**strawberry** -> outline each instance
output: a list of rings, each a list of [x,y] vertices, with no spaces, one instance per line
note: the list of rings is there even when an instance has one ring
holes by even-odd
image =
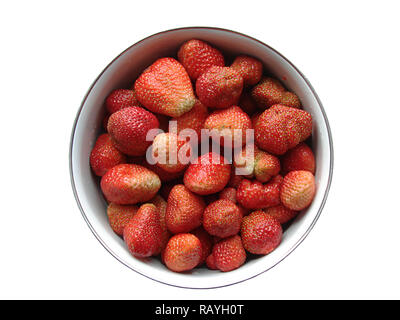
[[[137,99],[148,109],[153,112],[162,114],[173,117],[178,117],[187,112],[192,108],[196,100],[193,91],[192,85],[189,77],[183,66],[176,60],[172,58],[161,58],[156,61],[142,73],[136,81],[134,87]]]
[[[256,211],[243,218],[241,229],[241,233],[243,245],[246,250],[251,253],[265,255],[271,252],[280,244],[282,237],[282,228],[278,220],[262,211]]]
[[[166,214],[166,222],[168,230],[173,233],[180,233],[189,232],[200,226],[203,213],[206,206],[203,199],[199,196],[193,193],[183,185],[175,185],[172,189],[168,197],[168,202]]]
[[[249,178],[255,177],[259,181],[264,183],[269,181],[273,177],[277,175],[280,171],[280,163],[278,158],[263,151],[259,149],[255,146],[249,149],[247,144],[246,148],[243,148],[240,153],[235,154],[234,161],[234,166],[239,169],[240,169],[242,174]]]
[[[201,135],[201,131],[204,127],[204,123],[208,115],[208,111],[207,107],[202,104],[198,99],[191,110],[187,112],[181,116],[172,120],[177,120],[177,134],[181,134],[183,130],[188,129],[194,130],[197,135],[197,139],[200,140]]]
[[[164,198],[157,194],[154,198],[149,201],[149,203],[154,204],[158,210],[159,212],[159,219],[162,233],[160,239],[161,241],[159,250],[155,253],[161,253],[164,249],[170,237],[170,234],[167,228],[166,221],[166,215],[167,203],[164,199]]]
[[[184,43],[180,48],[178,52],[178,59],[182,64],[185,68],[189,75],[192,80],[196,81],[198,77],[208,69],[213,66],[219,66],[223,67],[225,65],[224,58],[221,52],[204,41],[193,39]]]
[[[219,199],[223,199],[232,201],[233,203],[237,203],[236,194],[236,189],[232,187],[225,187],[219,194]]]
[[[275,105],[262,113],[259,117],[255,125],[254,130],[255,141],[258,147],[273,154],[280,155],[284,154],[288,150],[295,147],[295,146],[309,137],[312,132],[312,118],[310,114],[305,111],[281,105]]]
[[[298,171],[291,171],[284,177],[281,188],[280,197],[283,205],[288,208],[292,210],[300,211],[308,207],[311,203],[315,195],[316,188],[314,175],[308,171],[300,170]]]
[[[237,190],[237,200],[239,204],[248,209],[260,209],[269,207],[274,206],[280,204],[280,190],[282,181],[282,177],[280,175],[276,175],[269,183],[263,185],[262,183],[256,180],[252,180],[244,179],[240,184]]]
[[[245,92],[245,89],[242,93],[241,97],[240,97],[238,105],[242,108],[243,111],[249,115],[249,116],[254,114],[256,112],[257,108],[257,106],[250,93],[246,90]]]
[[[163,169],[163,170],[167,172],[174,173],[180,172],[185,169],[190,160],[190,156],[191,152],[190,145],[184,140],[174,133],[159,133],[155,138],[153,142],[152,149],[152,154],[153,158],[157,161],[156,165]]]
[[[291,171],[300,170],[304,170],[309,171],[315,175],[315,158],[313,152],[309,146],[303,142],[299,144],[295,147],[287,151],[282,158],[282,172],[285,174]]]
[[[190,164],[184,175],[184,184],[191,191],[200,195],[207,195],[221,191],[227,184],[229,180],[231,171],[231,166],[227,164],[225,158],[217,153],[209,152],[199,157],[195,162]]]
[[[140,165],[152,171],[159,176],[160,180],[163,182],[168,182],[179,178],[184,175],[184,171],[176,172],[170,172],[166,171],[162,168],[156,165],[149,164],[145,158],[135,159],[133,161],[131,157],[131,163],[139,164]]]
[[[223,239],[216,243],[213,248],[212,255],[214,259],[214,263],[216,268],[224,272],[231,271],[238,268],[243,265],[246,259],[246,253],[239,235],[235,235],[228,238]]]
[[[119,204],[135,204],[139,202],[144,202],[153,198],[160,188],[161,186],[161,182],[159,178],[155,173],[140,165],[128,164],[120,164],[110,169],[102,178],[100,183],[102,191],[109,202],[113,202]]]
[[[107,109],[111,114],[122,109],[127,107],[140,106],[140,104],[136,97],[134,90],[124,89],[116,89],[111,92],[107,97],[105,103]]]
[[[116,148],[127,155],[136,156],[145,155],[147,148],[151,145],[151,141],[147,141],[146,138],[149,130],[159,128],[159,123],[156,117],[151,113],[140,107],[127,107],[129,108],[124,108],[112,114],[109,119],[107,129],[115,144]]]
[[[215,264],[215,260],[213,254],[210,254],[206,259],[206,264],[209,269],[214,270],[218,270],[218,269]]]
[[[253,88],[251,93],[253,98],[261,109],[266,109],[276,104],[283,104],[289,107],[300,108],[301,106],[300,100],[298,98],[294,93],[288,92],[280,82],[276,79],[269,77],[267,77],[262,79],[260,83],[259,83]]]
[[[216,137],[212,137],[223,146],[228,142],[228,146],[243,146],[246,142],[246,130],[250,129],[252,128],[251,119],[240,107],[236,106],[232,106],[222,110],[218,110],[209,115],[206,120],[204,124],[204,128],[210,130],[216,130],[218,133]]]
[[[217,236],[221,238],[225,238],[234,235],[238,233],[240,229],[242,214],[240,210],[236,204],[229,200],[218,200],[208,205],[204,211],[203,218],[203,227],[210,235]]]
[[[120,236],[124,235],[123,234],[123,230],[133,216],[137,212],[139,208],[135,205],[119,205],[114,203],[110,203],[107,208],[107,214],[110,226],[114,232]]]
[[[235,70],[243,77],[245,86],[254,85],[258,83],[261,79],[263,71],[263,67],[262,63],[258,60],[252,57],[244,55],[241,55],[236,57],[231,66],[231,68]]]
[[[211,235],[206,232],[203,227],[199,227],[194,230],[191,233],[195,235],[200,241],[202,249],[202,256],[199,265],[204,263],[205,262],[207,257],[211,254],[213,244],[213,240]]]
[[[143,204],[129,222],[126,226],[123,232],[123,236],[124,240],[127,245],[129,250],[135,257],[142,258],[148,257],[154,255],[159,251],[161,240],[162,232],[159,217],[159,210],[152,204]]]
[[[126,156],[116,149],[109,134],[102,134],[97,139],[94,147],[91,152],[90,157],[90,164],[93,171],[97,176],[102,176],[110,169],[116,165],[124,163],[127,161]]]
[[[263,211],[277,219],[279,223],[283,224],[289,221],[295,217],[298,213],[298,212],[287,208],[281,204],[276,206],[265,209]]]
[[[210,68],[199,77],[196,82],[196,93],[200,101],[207,107],[220,108],[226,108],[231,106],[237,104],[243,89],[243,79],[238,72],[229,67],[224,67],[214,66]]]
[[[173,236],[168,242],[163,254],[163,260],[167,267],[171,270],[175,272],[181,272],[188,271],[196,267],[200,262],[202,258],[202,248],[200,240],[194,235],[189,233],[182,233]]]

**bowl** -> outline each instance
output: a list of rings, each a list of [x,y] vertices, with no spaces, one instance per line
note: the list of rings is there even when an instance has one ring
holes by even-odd
[[[70,172],[72,187],[76,200],[84,219],[95,236],[108,252],[127,267],[140,274],[156,281],[173,286],[189,288],[215,288],[235,284],[254,277],[274,267],[292,252],[304,239],[312,229],[320,215],[326,200],[331,182],[333,166],[333,149],[331,133],[327,117],[318,96],[305,76],[287,59],[271,47],[249,36],[229,30],[206,27],[187,27],[161,32],[148,37],[131,46],[115,58],[100,74],[89,89],[78,111],[73,127],[70,145]],[[305,110],[313,115],[313,126],[312,145],[316,159],[316,177],[317,190],[314,200],[310,207],[300,213],[284,233],[281,244],[270,254],[249,260],[240,268],[227,273],[198,268],[189,273],[175,273],[169,270],[157,259],[136,259],[130,254],[122,239],[111,230],[106,213],[107,205],[102,195],[99,185],[99,179],[92,174],[89,164],[89,155],[100,132],[105,111],[103,105],[106,97],[113,89],[130,87],[141,72],[158,58],[168,56],[174,56],[183,42],[194,38],[201,39],[210,43],[221,50],[228,56],[247,54],[255,57],[262,61],[266,70],[282,81],[287,88],[298,95]]]

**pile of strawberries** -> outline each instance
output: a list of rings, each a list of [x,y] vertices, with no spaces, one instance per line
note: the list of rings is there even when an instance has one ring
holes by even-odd
[[[262,62],[252,57],[243,55],[236,57],[228,68],[221,52],[204,41],[193,39],[182,44],[175,59],[170,57],[160,58],[141,73],[131,89],[117,89],[110,93],[105,102],[108,113],[103,123],[107,132],[99,136],[90,155],[90,164],[94,173],[101,178],[100,187],[108,203],[107,213],[112,230],[122,237],[133,256],[140,258],[160,255],[162,261],[171,271],[184,272],[205,264],[208,268],[226,272],[239,268],[249,255],[265,255],[271,252],[280,244],[285,224],[310,205],[315,195],[315,160],[313,152],[306,143],[312,132],[312,116],[302,109],[300,100],[294,93],[290,92],[275,78],[264,75]],[[204,143],[204,137],[200,135],[205,128],[218,133],[210,139],[223,148],[232,149],[234,157],[230,160],[214,150],[203,153],[188,163],[169,157],[164,162],[152,163],[147,155],[157,155],[172,149],[181,154],[192,154],[194,142],[180,133],[191,132],[202,138],[194,141]],[[150,130],[163,129],[150,140],[147,136]],[[254,139],[250,142],[245,134],[253,129]],[[175,131],[168,125],[171,120],[175,120]],[[248,147],[254,151],[247,154]]]

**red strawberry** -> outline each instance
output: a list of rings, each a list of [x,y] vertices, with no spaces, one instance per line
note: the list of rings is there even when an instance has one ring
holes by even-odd
[[[236,106],[232,106],[222,110],[218,110],[209,115],[206,120],[204,124],[204,128],[210,130],[217,130],[218,134],[216,138],[216,141],[223,145],[226,143],[231,146],[243,146],[246,142],[246,130],[250,129],[252,128],[251,119],[240,107]]]
[[[239,105],[245,113],[247,113],[249,116],[254,114],[256,112],[257,108],[257,106],[255,102],[248,91],[243,91],[238,104],[240,104]]]
[[[276,206],[265,209],[263,211],[277,219],[279,223],[283,224],[289,221],[295,217],[298,213],[298,212],[287,208],[281,204]]]
[[[209,269],[214,270],[218,270],[218,269],[215,264],[215,260],[213,254],[210,254],[206,259],[206,264]]]
[[[270,182],[264,185],[260,182],[255,180],[251,181],[245,178],[240,184],[237,190],[237,200],[239,204],[246,208],[251,209],[260,209],[269,207],[277,205],[280,203],[280,190],[282,181],[282,177],[279,175],[274,177]]]
[[[202,256],[199,265],[205,263],[206,259],[211,253],[212,248],[213,244],[213,240],[211,236],[202,228],[204,227],[200,227],[190,232],[193,234],[200,240],[202,249]]]
[[[142,166],[131,164],[120,164],[108,170],[101,180],[101,188],[107,200],[119,204],[135,204],[139,202],[144,202],[153,198],[161,186],[161,182],[158,176],[153,172]]]
[[[123,233],[124,240],[127,245],[129,250],[135,257],[142,258],[151,256],[157,253],[160,247],[162,232],[159,217],[159,210],[152,204],[144,204],[139,209],[126,226]]]
[[[133,216],[137,212],[139,208],[135,205],[120,205],[113,203],[109,203],[107,210],[107,214],[111,228],[117,234],[121,236],[123,235],[123,231],[125,227]]]
[[[284,177],[281,189],[280,197],[283,205],[289,209],[299,211],[304,209],[308,207],[311,203],[315,195],[316,188],[314,175],[308,171],[300,170],[298,171],[291,171]]]
[[[313,152],[309,146],[303,142],[299,144],[295,147],[283,155],[282,160],[282,172],[285,174],[291,171],[302,170],[310,171],[311,173],[315,174],[315,158]]]
[[[278,220],[262,211],[256,211],[243,218],[243,221],[241,229],[241,233],[243,245],[246,250],[254,254],[260,254],[265,255],[271,252],[280,244],[282,237],[282,228]]]
[[[110,93],[106,99],[105,105],[106,105],[107,110],[111,113],[113,113],[127,107],[138,106],[140,106],[139,102],[136,98],[136,96],[134,90],[124,89],[116,89]]]
[[[164,199],[164,198],[157,194],[154,198],[149,201],[149,203],[154,204],[158,210],[159,212],[159,216],[160,224],[162,232],[160,240],[161,240],[160,248],[159,249],[157,253],[161,253],[164,249],[170,237],[170,234],[167,228],[166,221],[166,215],[167,203]]]
[[[214,66],[210,68],[199,77],[196,82],[196,92],[199,99],[205,106],[217,108],[226,108],[231,106],[237,104],[243,89],[243,79],[238,72],[228,67]]]
[[[231,68],[237,71],[243,77],[245,86],[254,85],[260,81],[262,76],[263,71],[263,67],[262,63],[258,60],[252,57],[244,55],[239,55],[241,56],[237,56],[231,66]]]
[[[198,77],[208,69],[213,66],[224,66],[224,58],[220,51],[216,49],[204,41],[193,39],[184,43],[180,48],[178,52],[178,58],[188,73],[191,79],[195,81]]]
[[[237,203],[236,194],[236,189],[232,187],[226,187],[228,188],[224,188],[219,194],[219,199],[223,199],[232,201],[233,203]]]
[[[174,233],[178,233],[189,232],[200,226],[203,213],[205,206],[204,200],[200,196],[196,195],[183,185],[175,185],[169,194],[166,215],[166,222],[168,230]]]
[[[191,153],[190,145],[184,140],[174,133],[159,133],[155,138],[153,142],[152,149],[152,154],[153,158],[157,161],[156,165],[163,169],[163,170],[171,173],[175,173],[180,172],[185,169],[189,162]]]
[[[310,114],[305,111],[280,105],[275,105],[265,111],[259,116],[254,129],[255,141],[258,147],[273,154],[281,155],[309,137],[312,132],[312,118]]]
[[[199,141],[201,136],[201,131],[204,127],[204,123],[208,115],[208,109],[197,99],[196,102],[191,110],[181,116],[172,120],[177,120],[177,133],[180,134],[183,130],[188,129],[194,130],[196,133]]]
[[[212,255],[214,258],[215,267],[224,272],[231,271],[238,268],[243,265],[246,259],[246,253],[239,235],[235,235],[228,238],[221,240],[215,244],[213,248]]]
[[[91,152],[90,157],[90,164],[92,169],[95,174],[99,176],[103,176],[107,171],[116,165],[127,162],[127,160],[124,154],[122,154],[119,150],[115,148],[109,134],[102,134],[97,139],[94,147]]]
[[[163,260],[167,267],[171,270],[177,272],[181,272],[188,271],[196,267],[200,263],[202,256],[202,248],[200,240],[194,235],[189,233],[180,233],[182,234],[175,235],[170,239],[167,245],[163,254]]]
[[[179,62],[172,58],[161,58],[155,62],[142,73],[136,81],[134,86],[137,98],[146,108],[153,112],[162,114],[173,117],[178,117],[191,109],[196,102],[191,82],[189,77],[183,66]]]
[[[151,145],[151,141],[147,141],[146,138],[149,130],[159,128],[159,123],[156,117],[151,113],[140,107],[129,107],[120,110],[112,114],[109,119],[107,128],[110,135],[114,141],[116,147],[122,152],[128,155],[135,156],[145,155],[147,148]]]
[[[268,77],[269,78],[263,78],[260,83],[255,86],[252,90],[252,96],[260,108],[265,109],[270,107],[276,104],[283,104],[289,107],[300,108],[301,104],[298,98],[294,93],[288,92],[280,82],[276,79]]]
[[[190,164],[184,175],[184,183],[187,188],[193,192],[202,195],[207,195],[221,191],[227,184],[229,180],[231,171],[231,166],[227,164],[225,158],[217,153],[210,152],[199,157],[195,162]]]
[[[242,214],[240,210],[236,204],[229,200],[222,199],[214,202],[207,206],[204,212],[203,217],[203,226],[206,231],[211,235],[217,236],[221,238],[225,238],[234,235],[238,233],[240,229]]]
[[[166,171],[160,167],[156,165],[149,164],[145,158],[135,159],[131,159],[131,163],[139,164],[140,165],[152,171],[159,176],[160,180],[163,182],[168,182],[179,178],[183,175],[184,171],[176,172],[172,173]]]

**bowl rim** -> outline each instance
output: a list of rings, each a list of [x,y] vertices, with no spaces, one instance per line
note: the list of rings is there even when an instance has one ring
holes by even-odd
[[[320,99],[315,90],[305,75],[289,60],[274,48],[255,38],[239,32],[224,28],[204,26],[189,26],[170,29],[155,33],[136,42],[117,55],[101,72],[92,83],[85,95],[78,110],[74,121],[70,138],[69,151],[69,167],[70,179],[73,193],[79,209],[90,230],[103,247],[116,259],[121,263],[130,269],[143,276],[154,281],[174,287],[188,289],[213,289],[226,287],[246,281],[258,276],[271,269],[284,260],[289,255],[303,242],[315,225],[318,220],[325,205],[331,185],[333,173],[334,161],[334,152],[331,128],[324,108]],[[267,268],[263,271],[234,282],[216,286],[206,287],[192,287],[179,285],[170,283],[157,279],[138,271],[121,259],[116,253],[112,251],[98,234],[91,224],[83,208],[75,185],[72,156],[73,154],[73,143],[75,135],[77,123],[83,108],[89,95],[100,78],[113,63],[133,47],[153,37],[168,33],[184,30],[191,30],[189,29],[202,30],[211,30],[232,33],[246,38],[256,42],[272,51],[279,56],[295,70],[305,82],[316,99],[326,125],[327,131],[330,154],[329,161],[329,171],[328,180],[320,206],[313,220],[305,232],[285,254],[272,265]]]

